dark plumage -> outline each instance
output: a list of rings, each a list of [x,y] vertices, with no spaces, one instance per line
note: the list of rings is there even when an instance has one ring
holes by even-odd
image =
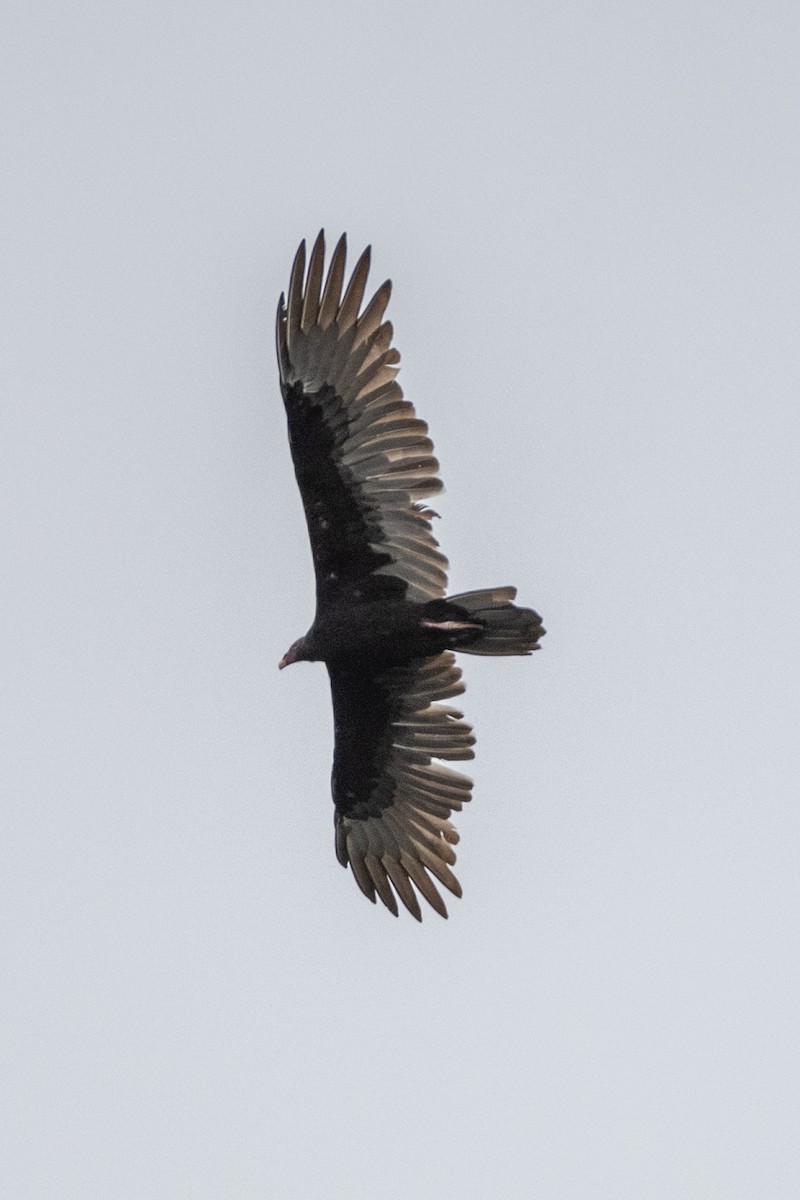
[[[465,690],[452,650],[485,655],[530,654],[545,631],[537,613],[514,605],[515,588],[501,587],[445,598],[447,562],[431,532],[431,512],[420,502],[442,488],[428,430],[395,381],[400,356],[392,346],[392,325],[382,320],[392,288],[387,280],[361,312],[370,261],[369,247],[361,256],[344,291],[346,243],[344,235],[334,250],[323,287],[324,237],[319,233],[306,270],[306,243],[301,243],[293,265],[286,304],[281,295],[277,317],[277,352],[293,461],[305,511],[316,574],[317,612],[311,629],[289,649],[279,666],[302,660],[325,661],[330,676],[335,732],[332,784],[338,860],[351,868],[361,890],[374,902],[377,895],[396,916],[397,896],[417,919],[421,919],[417,891],[445,918],[448,914],[431,876],[459,897],[461,889],[451,870],[458,836],[448,818],[471,798],[471,780],[438,762],[473,758],[474,736],[459,711],[442,703]]]

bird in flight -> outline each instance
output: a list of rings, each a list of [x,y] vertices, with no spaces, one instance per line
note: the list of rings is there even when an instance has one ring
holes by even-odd
[[[471,780],[442,763],[474,758],[472,728],[447,701],[465,691],[453,650],[480,655],[528,655],[545,632],[537,612],[514,605],[516,589],[507,585],[445,597],[448,563],[431,531],[432,511],[421,502],[443,489],[427,428],[396,382],[400,354],[392,346],[393,325],[383,319],[392,287],[388,280],[362,308],[370,263],[370,247],[360,256],[345,287],[346,236],[337,243],[324,278],[325,241],[320,231],[306,265],[306,243],[301,241],[291,272],[287,299],[280,297],[276,327],[278,363],[292,458],[306,516],[316,578],[316,617],[308,632],[290,646],[279,667],[303,660],[325,662],[330,677],[334,722],[333,792],[336,854],[341,865],[350,867],[360,889],[374,904],[376,896],[397,916],[397,897],[417,920],[422,920],[417,892],[444,918],[448,914],[436,883],[460,897],[462,889],[452,871],[458,835],[449,818],[471,797]]]

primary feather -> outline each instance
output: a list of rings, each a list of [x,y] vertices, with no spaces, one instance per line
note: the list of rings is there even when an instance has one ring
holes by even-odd
[[[325,246],[321,231],[306,266],[306,243],[301,243],[293,264],[287,298],[280,297],[277,319],[277,353],[292,456],[306,516],[316,576],[317,612],[312,629],[285,654],[281,667],[302,659],[325,661],[330,675],[335,731],[333,778],[337,856],[373,903],[377,895],[396,916],[398,899],[420,920],[418,892],[444,917],[448,914],[433,879],[458,896],[462,891],[451,869],[457,835],[449,819],[471,796],[470,779],[432,760],[457,761],[473,757],[471,729],[456,709],[438,703],[464,691],[452,649],[481,654],[530,654],[545,631],[536,612],[514,606],[515,588],[495,588],[444,599],[448,564],[431,530],[431,512],[420,502],[443,489],[428,430],[396,383],[400,355],[392,346],[392,325],[383,319],[392,288],[387,280],[362,310],[370,261],[370,248],[361,255],[345,288],[346,237],[335,247],[323,285]]]

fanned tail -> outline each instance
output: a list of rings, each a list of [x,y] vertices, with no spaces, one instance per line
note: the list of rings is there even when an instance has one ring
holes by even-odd
[[[516,588],[509,586],[474,591],[447,597],[447,604],[456,606],[485,625],[485,629],[478,638],[466,644],[457,645],[459,652],[471,654],[492,656],[527,655],[539,648],[538,642],[545,633],[541,617],[534,610],[513,605],[516,594]]]

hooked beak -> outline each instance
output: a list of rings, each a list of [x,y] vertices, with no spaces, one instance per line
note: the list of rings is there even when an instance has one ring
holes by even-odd
[[[302,657],[303,645],[303,639],[298,639],[288,650],[281,659],[278,665],[281,670],[285,667],[297,661]]]

